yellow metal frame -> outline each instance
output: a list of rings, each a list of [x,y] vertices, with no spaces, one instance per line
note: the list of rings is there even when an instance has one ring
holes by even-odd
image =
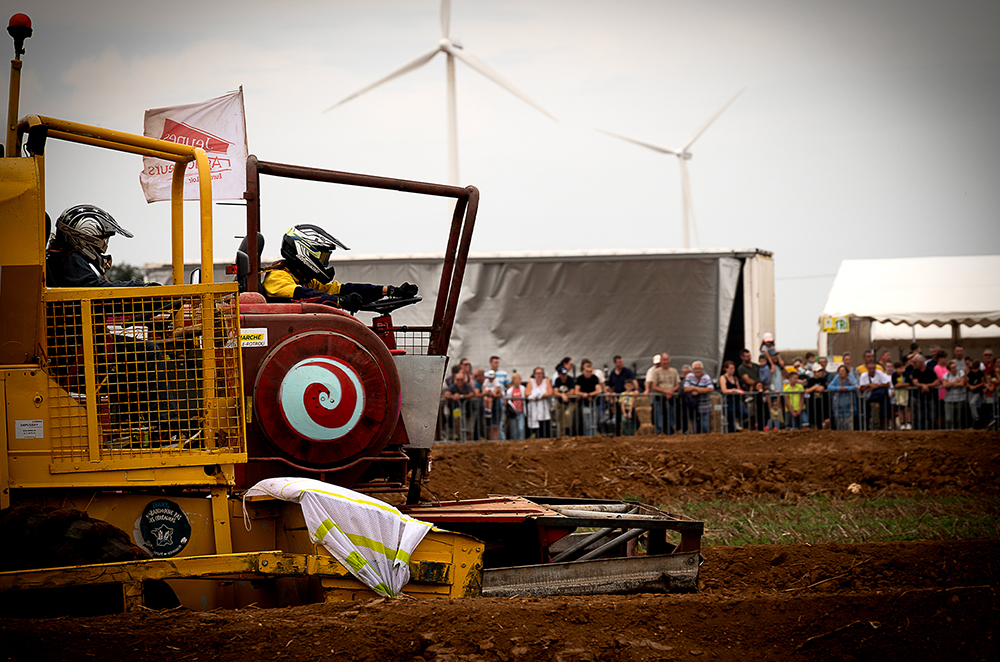
[[[167,160],[174,162],[171,198],[172,262],[174,283],[183,283],[183,193],[186,165],[194,160],[199,174],[200,211],[201,221],[201,251],[202,283],[213,283],[213,228],[211,178],[207,154],[203,149],[166,141],[38,115],[29,115],[19,121],[15,156],[20,156],[20,136],[35,127],[46,127],[48,137],[88,145]],[[45,157],[35,156],[39,160]]]
[[[318,577],[326,601],[353,601],[377,596],[349,574],[347,569],[323,549],[317,554],[288,553],[273,551],[181,557],[30,570],[0,572],[0,593],[101,584],[118,584],[122,586],[125,612],[144,608],[141,582],[148,580],[216,580],[225,582],[274,580],[284,578]],[[481,594],[483,544],[469,537],[442,531],[434,531],[418,546],[418,553],[423,559],[409,562],[411,579],[404,589],[406,596],[423,599],[477,597]]]
[[[39,115],[27,115],[8,129],[17,131],[7,156],[19,157],[24,134],[44,129],[45,137],[170,161],[174,163],[171,193],[171,250],[173,286],[152,289],[124,288],[44,288],[44,239],[40,226],[45,202],[27,212],[37,236],[28,246],[40,245],[37,250],[20,249],[9,264],[34,264],[37,274],[27,288],[40,292],[38,338],[26,365],[3,364],[3,390],[8,401],[7,419],[0,449],[0,508],[10,504],[10,488],[51,488],[137,485],[137,480],[149,485],[225,485],[233,483],[233,465],[246,462],[244,397],[242,383],[242,358],[236,341],[235,364],[227,358],[225,374],[217,357],[230,350],[233,341],[217,328],[222,323],[239,338],[236,283],[213,284],[213,225],[211,175],[207,156],[204,149]],[[80,415],[72,421],[83,421],[86,437],[82,456],[77,449],[59,459],[50,439],[15,439],[15,424],[22,419],[44,420],[46,438],[51,430],[50,407],[74,405],[72,395],[59,387],[49,369],[47,339],[51,332],[45,306],[58,302],[78,302],[83,327],[81,376],[87,379],[83,393],[98,394],[95,378],[95,338],[91,330],[101,326],[101,319],[93,313],[92,301],[156,296],[198,301],[201,393],[204,421],[200,448],[177,451],[157,450],[112,458],[102,445],[99,397],[75,398]],[[183,195],[187,166],[193,162],[199,176],[202,283],[184,286],[184,242]],[[235,409],[238,423],[224,445],[217,446],[213,431]],[[28,155],[36,165],[37,200],[45,201],[45,155]],[[218,318],[217,301],[230,294],[233,302],[232,324],[229,312]],[[221,400],[215,388],[219,378],[236,385]],[[217,465],[221,469],[208,475],[203,467]],[[29,348],[30,337],[22,343]]]

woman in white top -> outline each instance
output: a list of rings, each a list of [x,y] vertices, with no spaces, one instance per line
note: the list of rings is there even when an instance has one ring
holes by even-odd
[[[549,399],[553,393],[551,383],[546,379],[543,367],[536,367],[526,385],[527,409],[527,425],[530,431],[535,434],[536,438],[549,438],[551,434],[551,420]]]

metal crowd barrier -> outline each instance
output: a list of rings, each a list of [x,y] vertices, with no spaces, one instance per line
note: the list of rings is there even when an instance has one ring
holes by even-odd
[[[598,394],[590,400],[577,396],[553,396],[541,399],[513,398],[472,398],[460,401],[441,399],[438,432],[438,442],[462,442],[581,436],[623,436],[657,434],[735,433],[744,430],[791,430],[803,428],[864,431],[897,430],[999,429],[1000,425],[1000,397],[970,401],[953,402],[942,400],[937,388],[922,396],[911,389],[902,389],[907,395],[881,393],[871,397],[857,390],[814,393],[780,391],[774,392],[722,393],[718,389],[706,397],[685,397],[680,393],[668,398],[661,394]]]

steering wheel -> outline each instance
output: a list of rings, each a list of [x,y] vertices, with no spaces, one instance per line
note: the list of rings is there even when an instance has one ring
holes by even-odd
[[[136,325],[147,325],[154,321],[157,316],[168,314],[172,317],[183,305],[183,298],[170,299],[149,309],[144,309],[136,313],[133,322]],[[162,321],[172,324],[172,319],[167,319]]]
[[[402,307],[414,304],[422,301],[422,297],[411,297],[407,298],[384,298],[362,306],[359,311],[385,314],[390,313]]]

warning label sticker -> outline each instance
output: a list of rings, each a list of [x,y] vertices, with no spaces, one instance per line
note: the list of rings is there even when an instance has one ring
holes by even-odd
[[[35,420],[15,420],[15,439],[40,439],[44,438],[44,420],[39,419]]]
[[[240,330],[240,347],[267,347],[267,328],[245,328]]]

